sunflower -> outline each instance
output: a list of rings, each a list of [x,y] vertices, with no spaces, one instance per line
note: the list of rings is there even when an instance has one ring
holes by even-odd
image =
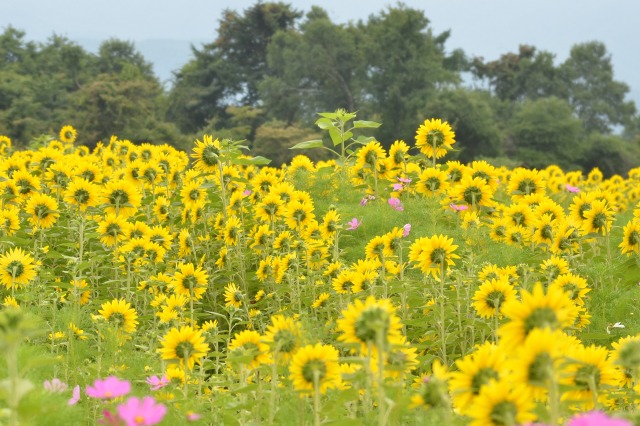
[[[531,208],[526,204],[522,203],[513,203],[508,206],[504,211],[504,217],[509,220],[511,224],[516,226],[520,225],[526,228],[533,226],[534,218],[533,212]]]
[[[501,314],[501,310],[506,302],[516,299],[517,293],[513,286],[511,285],[507,276],[502,277],[485,281],[474,294],[473,299],[474,301],[472,305],[477,311],[479,316],[483,318],[490,318]]]
[[[327,241],[333,240],[337,232],[340,227],[341,217],[339,213],[334,209],[330,209],[323,218],[322,224],[320,226],[320,230],[321,238]]]
[[[549,287],[545,293],[541,284],[536,283],[531,293],[525,290],[521,290],[521,300],[511,300],[504,304],[502,312],[510,321],[499,328],[498,334],[506,346],[512,348],[516,347],[522,343],[531,331],[537,328],[548,328],[552,330],[559,330],[571,326],[574,322],[576,314],[573,304],[565,292],[557,287]]]
[[[302,332],[301,325],[297,320],[281,315],[273,315],[271,318],[271,323],[265,331],[262,341],[268,346],[275,361],[280,364],[287,364],[290,360],[293,354],[299,347],[302,337]]]
[[[338,329],[341,333],[337,340],[350,344],[356,344],[359,348],[361,353],[367,353],[372,347],[380,351],[388,351],[391,340],[400,336],[401,325],[400,320],[395,314],[395,309],[388,299],[376,300],[375,296],[370,296],[363,302],[358,299],[349,305],[342,313],[342,317],[337,322]]]
[[[170,212],[171,208],[171,204],[166,196],[158,196],[155,201],[153,207],[153,216],[156,221],[160,223],[164,222],[167,218]]]
[[[118,216],[114,213],[110,213],[105,215],[104,219],[98,223],[97,231],[100,236],[101,243],[108,247],[113,247],[126,238],[125,231],[128,225],[126,220],[123,216]]]
[[[40,179],[37,177],[30,174],[27,170],[22,169],[14,172],[11,179],[15,182],[17,189],[17,195],[23,200],[27,200],[39,191],[41,186]]]
[[[97,312],[110,324],[115,325],[118,329],[130,334],[135,331],[138,323],[137,319],[138,317],[136,310],[132,308],[130,303],[123,299],[115,299],[111,301],[103,303],[100,310]]]
[[[42,229],[47,229],[53,226],[59,217],[58,206],[56,199],[46,194],[38,193],[31,196],[27,202],[24,209],[25,213],[30,214],[29,221],[33,226],[36,226]]]
[[[569,266],[567,260],[561,257],[553,255],[548,259],[542,262],[541,267],[541,271],[547,278],[549,282],[550,282],[560,275],[569,273]]]
[[[290,231],[283,231],[278,234],[274,240],[273,244],[273,248],[280,251],[284,252],[288,252],[291,247],[293,246],[294,242],[293,236]]]
[[[570,217],[577,223],[581,224],[586,218],[585,213],[590,210],[593,202],[596,198],[596,194],[593,192],[581,192],[573,198],[572,204],[569,207]]]
[[[584,306],[586,294],[591,291],[585,278],[571,273],[563,273],[555,278],[551,283],[549,287],[558,287],[562,289],[577,306]]]
[[[243,231],[242,223],[238,217],[233,215],[228,218],[225,224],[222,234],[222,238],[227,245],[231,246],[235,246],[239,241]]]
[[[586,234],[592,234],[590,233],[606,235],[611,229],[611,223],[613,222],[614,212],[609,206],[607,202],[602,200],[594,200],[591,204],[591,209],[584,213],[585,218],[582,222],[582,231]]]
[[[200,300],[207,289],[208,279],[208,273],[200,267],[196,267],[191,263],[182,263],[178,265],[178,271],[175,273],[170,286],[175,293],[186,296],[195,300]]]
[[[522,345],[516,349],[513,357],[508,360],[507,367],[511,372],[511,381],[527,386],[531,392],[533,399],[537,401],[545,401],[550,386],[558,383],[563,372],[562,368],[567,357],[571,354],[578,343],[576,338],[568,336],[561,331],[546,329],[533,329],[526,338]]]
[[[0,155],[5,156],[7,155],[12,146],[12,142],[11,140],[8,136],[4,135],[0,135]]]
[[[100,201],[99,198],[100,190],[99,186],[80,177],[75,177],[68,185],[64,193],[64,201],[69,205],[76,205],[81,211],[85,211],[88,207],[92,207],[98,205]]]
[[[633,386],[635,378],[640,372],[640,335],[630,336],[622,338],[617,341],[612,343],[611,361],[623,371],[624,375],[624,386]]]
[[[625,225],[623,229],[623,237],[622,241],[618,246],[621,250],[621,254],[625,254],[628,256],[633,253],[640,254],[640,221],[634,218]]]
[[[284,203],[280,196],[273,193],[269,193],[258,203],[254,206],[254,214],[257,219],[264,222],[271,223],[282,214],[283,210]]]
[[[435,236],[418,238],[410,247],[409,260],[417,264],[413,268],[420,268],[424,274],[430,274],[436,277],[440,275],[440,271],[454,265],[454,260],[460,257],[453,252],[459,247],[453,244],[453,238],[448,238],[443,235]]]
[[[283,215],[285,222],[290,229],[295,229],[300,230],[316,217],[313,211],[313,207],[312,203],[303,202],[298,200],[291,200],[286,206],[284,210]]]
[[[76,129],[72,126],[70,125],[66,125],[61,128],[61,129],[59,133],[59,137],[62,142],[68,144],[72,144],[76,141],[77,133]]]
[[[551,199],[547,197],[537,204],[533,210],[535,215],[537,215],[537,217],[541,217],[546,214],[550,215],[552,220],[556,220],[560,221],[565,220],[566,215],[563,207]]]
[[[616,366],[613,359],[609,357],[609,351],[606,347],[593,345],[586,347],[582,345],[577,345],[571,353],[565,367],[565,374],[559,383],[564,385],[571,386],[572,389],[564,392],[560,400],[581,403],[583,410],[589,410],[594,408],[593,403],[594,393],[602,397],[601,392],[602,388],[609,386],[617,387],[621,385],[624,379],[624,375]]]
[[[217,167],[219,163],[219,159],[221,147],[220,143],[218,139],[213,140],[212,135],[204,135],[203,141],[197,140],[195,142],[195,148],[193,148],[193,154],[190,156],[196,160],[194,164],[195,168],[202,171],[212,173],[218,171]]]
[[[103,172],[100,165],[84,160],[75,165],[73,172],[74,176],[82,178],[90,182],[94,183],[98,183],[102,182],[103,178]]]
[[[255,175],[251,181],[251,184],[255,192],[265,195],[271,193],[271,189],[277,185],[279,181],[278,177],[271,173],[267,169],[263,169],[259,174]]]
[[[493,380],[498,380],[506,374],[505,365],[506,357],[506,353],[503,348],[489,342],[487,342],[477,347],[475,351],[456,361],[455,364],[458,370],[450,373],[449,388],[453,401],[454,406],[464,415],[468,413],[471,406],[483,387]]]
[[[449,182],[447,172],[438,168],[431,167],[424,170],[420,173],[416,187],[416,192],[429,196],[446,193],[449,188]]]
[[[327,259],[329,255],[329,247],[320,240],[311,240],[306,251],[303,255],[303,259],[306,260],[308,268],[315,271],[322,269],[323,266],[328,263]]]
[[[230,307],[228,306],[233,306],[236,308],[240,308],[245,297],[244,295],[235,283],[230,283],[225,286],[224,298],[226,303],[225,306]]]
[[[509,245],[522,246],[528,243],[530,235],[530,233],[528,229],[521,225],[509,225],[504,232],[504,242]]]
[[[17,208],[0,208],[0,232],[7,236],[11,236],[15,234],[20,228],[20,224],[19,211]]]
[[[459,182],[464,176],[471,173],[471,168],[463,164],[458,161],[447,161],[445,165],[446,165],[446,169],[447,177],[448,181],[452,184]]]
[[[178,360],[181,368],[185,368],[192,369],[197,361],[199,364],[206,355],[209,348],[201,331],[197,330],[190,326],[183,326],[179,328],[174,327],[165,334],[161,343],[163,347],[157,351],[162,354],[162,360]]]
[[[398,255],[401,249],[401,245],[402,239],[404,235],[404,228],[394,227],[392,231],[389,232],[382,237],[384,241],[383,256],[387,259]]]
[[[385,240],[383,236],[375,236],[369,241],[365,247],[365,253],[367,259],[378,259],[383,256],[385,245]]]
[[[339,365],[339,355],[337,349],[330,345],[325,345],[318,343],[314,345],[307,345],[297,350],[293,356],[289,365],[290,380],[292,381],[294,389],[304,394],[313,393],[315,388],[321,394],[325,393],[328,388],[335,388],[341,383],[341,371]]]
[[[543,177],[537,169],[528,169],[519,167],[513,170],[510,176],[507,186],[507,191],[512,197],[512,199],[516,201],[524,196],[529,195],[534,193],[539,194],[545,194],[545,183]]]
[[[316,299],[311,306],[312,308],[317,309],[318,309],[325,306],[330,297],[329,293],[321,293]]]
[[[140,237],[136,237],[128,240],[123,244],[119,253],[123,256],[119,257],[119,261],[124,262],[130,262],[134,265],[140,266],[148,264],[149,259],[147,255],[151,248],[150,246],[152,243],[146,238]]]
[[[120,215],[126,217],[130,217],[136,212],[141,200],[141,196],[131,183],[125,180],[110,180],[104,187],[101,195],[102,197],[102,203],[105,205],[104,210],[107,214],[112,213],[116,215]]]
[[[427,119],[418,129],[415,137],[416,145],[427,158],[441,158],[450,150],[455,142],[455,134],[450,126],[446,121],[444,122],[440,119]]]
[[[268,225],[264,224],[262,225],[254,225],[254,227],[250,233],[249,237],[250,237],[252,241],[249,247],[254,250],[255,253],[262,253],[266,248],[270,246],[271,237],[274,232],[270,229]]]
[[[493,381],[482,387],[472,406],[469,410],[467,414],[473,421],[469,424],[472,426],[501,426],[521,424],[525,424],[531,422],[538,417],[532,412],[535,407],[529,392],[526,387],[513,384],[505,380]]]
[[[7,289],[16,288],[26,285],[36,277],[36,270],[34,260],[30,255],[26,253],[20,248],[13,248],[3,254],[0,258],[0,278]]]
[[[411,397],[410,408],[416,408],[420,407],[425,409],[436,408],[441,408],[450,409],[450,399],[447,387],[447,383],[449,376],[446,366],[442,366],[439,360],[435,359],[431,366],[432,374],[415,378],[412,387],[416,388],[418,392]]]
[[[554,238],[554,234],[556,230],[556,226],[557,220],[553,219],[550,214],[544,214],[536,219],[534,223],[532,239],[533,243],[543,246],[549,247],[553,244]]]
[[[336,293],[341,294],[346,294],[351,291],[354,285],[355,273],[349,270],[342,270],[332,281],[332,287]]]
[[[488,206],[492,206],[494,203],[492,199],[493,195],[493,189],[486,183],[484,179],[477,177],[473,179],[470,175],[466,175],[456,184],[451,188],[450,195],[457,203],[464,204],[473,207]]]
[[[389,153],[388,157],[390,162],[391,167],[396,168],[404,167],[406,164],[409,157],[408,152],[410,148],[403,140],[397,140],[389,147]]]
[[[496,191],[499,181],[496,168],[494,166],[483,160],[473,161],[470,166],[471,168],[470,174],[471,178],[481,178],[485,183],[491,187],[492,191]]]
[[[271,360],[269,356],[269,346],[265,343],[263,343],[261,335],[257,332],[253,330],[245,330],[235,334],[228,347],[228,360],[231,362],[238,362],[245,365],[250,369],[254,369],[258,367],[262,364],[268,364]]]
[[[379,142],[371,141],[359,149],[356,154],[356,168],[380,171],[380,164],[386,157],[386,152]]]
[[[206,190],[201,179],[193,179],[184,183],[184,184],[180,192],[182,203],[185,207],[189,207],[201,201],[205,201],[207,196]]]

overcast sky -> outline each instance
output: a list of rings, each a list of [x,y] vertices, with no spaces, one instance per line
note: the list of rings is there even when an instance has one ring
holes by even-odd
[[[404,0],[407,6],[424,10],[435,33],[451,29],[451,36],[445,47],[449,50],[461,47],[468,55],[496,59],[503,53],[517,50],[518,44],[529,44],[556,54],[556,64],[564,60],[573,44],[596,40],[604,42],[613,59],[615,78],[630,84],[636,103],[640,98],[640,54],[636,45],[640,37],[640,1],[636,0],[528,0]],[[100,41],[112,37],[138,42],[153,39],[187,40],[197,43],[214,40],[218,22],[224,9],[229,8],[241,11],[255,4],[256,0],[184,0],[180,2],[173,0],[0,0],[0,28],[4,30],[9,24],[24,31],[28,40],[44,41],[54,33],[66,36],[73,41],[90,40]],[[308,11],[311,4],[318,4],[326,10],[334,22],[358,21],[398,3],[384,0],[342,0],[304,1],[287,1],[297,10]]]

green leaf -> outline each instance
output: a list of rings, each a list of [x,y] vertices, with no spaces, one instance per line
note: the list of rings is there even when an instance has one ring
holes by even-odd
[[[356,139],[356,141],[362,144],[365,144],[372,141],[376,141],[376,138],[374,137],[359,135]]]
[[[257,157],[247,158],[238,158],[234,160],[235,165],[236,164],[243,165],[265,165],[270,164],[271,160],[261,156],[255,156]]]
[[[329,129],[329,133],[331,138],[334,145],[335,146],[340,145],[343,141],[342,136],[340,132],[337,128],[333,127]]]
[[[381,123],[370,121],[359,120],[353,122],[353,128],[377,128],[381,126]]]
[[[326,112],[322,113],[317,113],[322,117],[327,118],[333,120],[334,120],[337,118],[337,114],[335,113],[331,113]]]
[[[333,122],[328,118],[321,118],[317,120],[315,124],[320,128],[323,129],[330,129],[335,128],[335,126]]]
[[[289,148],[290,149],[301,149],[318,148],[323,146],[323,141],[319,139],[314,139],[316,140],[311,140],[303,142],[301,142]]]
[[[345,140],[347,140],[353,137],[353,133],[349,131],[348,131],[344,133],[343,138]]]

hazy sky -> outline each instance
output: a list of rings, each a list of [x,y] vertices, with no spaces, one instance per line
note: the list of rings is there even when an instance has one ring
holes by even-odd
[[[640,38],[640,0],[614,0],[607,2],[599,0],[404,0],[407,6],[424,10],[435,33],[451,29],[451,36],[446,45],[447,49],[461,48],[471,56],[482,56],[486,59],[497,59],[501,54],[517,50],[518,44],[529,44],[556,54],[556,64],[564,60],[573,44],[595,40],[603,41],[612,57],[616,79],[629,83],[637,103],[640,99],[640,55],[636,44]],[[0,30],[11,25],[26,32],[29,40],[44,41],[53,33],[64,35],[73,40],[102,40],[112,37],[138,42],[151,39],[187,40],[197,43],[214,40],[218,22],[224,9],[244,10],[254,4],[256,0],[184,0],[180,2],[173,0],[0,0]],[[318,4],[326,10],[334,22],[358,21],[398,3],[384,0],[351,1],[347,0],[299,1],[287,1],[297,10],[308,11],[311,4]]]

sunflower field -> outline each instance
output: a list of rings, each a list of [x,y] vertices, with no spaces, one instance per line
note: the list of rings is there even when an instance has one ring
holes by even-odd
[[[640,313],[638,306],[640,271],[640,166],[623,176],[604,177],[597,168],[589,172],[497,167],[483,160],[465,164],[445,158],[455,147],[455,134],[447,122],[429,118],[416,131],[415,141],[395,141],[388,149],[359,133],[380,126],[343,111],[322,114],[317,123],[333,146],[318,140],[303,142],[293,148],[330,150],[332,160],[314,162],[302,154],[281,168],[270,167],[266,158],[253,156],[240,142],[204,135],[187,154],[167,145],[137,144],[114,137],[91,150],[76,144],[76,129],[65,125],[55,139],[30,150],[13,150],[10,138],[0,135],[0,301],[0,423],[11,425],[103,424],[114,425],[322,425],[518,425],[640,425]]]

